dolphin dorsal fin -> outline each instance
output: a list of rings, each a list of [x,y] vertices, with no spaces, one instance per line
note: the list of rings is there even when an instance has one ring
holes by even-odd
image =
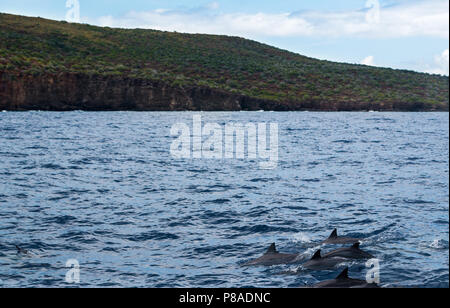
[[[360,247],[360,243],[358,242],[356,243],[352,246],[352,248],[357,249],[361,248]]]
[[[349,278],[348,273],[349,269],[348,267],[344,269],[344,271],[335,279],[347,279]]]
[[[330,236],[329,235],[330,240],[332,238],[337,238],[338,236],[337,229],[334,229]]]
[[[321,256],[321,250],[319,249],[313,256],[311,260],[315,260],[323,258]]]
[[[276,249],[276,244],[274,243],[272,243],[270,247],[268,249],[266,253],[267,254],[271,254],[278,253]]]

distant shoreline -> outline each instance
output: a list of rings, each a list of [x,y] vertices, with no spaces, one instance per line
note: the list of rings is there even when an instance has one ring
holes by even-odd
[[[449,111],[449,77],[443,76],[362,65],[340,63],[315,59],[243,38],[213,35],[193,34],[147,30],[116,29],[48,20],[0,13],[0,110],[95,111],[235,111],[369,111]]]
[[[449,113],[449,110],[416,110],[412,111],[404,110],[383,110],[379,111],[353,110],[350,111],[346,110],[290,110],[282,111],[266,110],[262,111],[248,110],[236,110],[232,111],[228,110],[157,110],[76,110],[78,109],[70,110],[52,110],[30,109],[25,109],[9,110],[5,109],[0,111],[0,113],[26,113],[33,112],[40,113],[38,112],[47,113],[73,113],[77,112],[90,113],[113,113],[122,112],[145,113],[239,113],[243,112],[254,113],[262,113],[260,112],[269,113],[314,113],[318,114],[323,113],[382,113]]]
[[[304,111],[331,112],[370,111],[404,112],[449,111],[449,104],[433,104],[417,101],[412,103],[407,101],[389,102],[325,101],[309,101],[305,102],[291,101],[276,101],[251,97],[237,93],[230,93],[222,90],[195,86],[191,87],[175,86],[156,80],[136,79],[119,76],[96,76],[72,73],[31,75],[27,74],[11,74],[0,71],[0,110],[15,111],[28,111],[32,110],[51,111],[196,111]]]

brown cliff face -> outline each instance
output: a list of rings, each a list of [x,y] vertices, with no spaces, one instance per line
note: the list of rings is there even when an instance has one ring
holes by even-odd
[[[0,110],[17,111],[33,110],[54,111],[71,111],[75,110],[96,111],[180,111],[184,110],[201,111],[271,110],[280,111],[310,110],[327,111],[351,111],[368,110],[391,111],[448,111],[448,105],[427,105],[420,103],[414,104],[398,103],[394,104],[346,102],[312,102],[308,103],[290,102],[276,102],[258,99],[212,89],[199,87],[187,88],[170,86],[163,82],[115,76],[102,76],[67,73],[49,75],[8,74],[0,71]]]
[[[37,110],[60,111],[80,110],[93,111],[133,110],[144,111],[206,110],[240,110],[239,101],[241,97],[206,89],[187,89],[171,87],[161,82],[137,79],[133,79],[109,76],[93,76],[78,74],[41,75],[37,76],[27,75],[8,75],[0,73],[0,110]]]

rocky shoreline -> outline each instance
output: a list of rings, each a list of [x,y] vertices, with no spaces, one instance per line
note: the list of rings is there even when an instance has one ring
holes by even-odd
[[[160,81],[140,79],[118,76],[106,76],[75,73],[45,74],[35,75],[19,73],[15,74],[0,72],[0,110],[15,111],[39,110],[46,111],[72,111],[76,110],[91,111],[240,111],[244,110],[253,111],[261,110],[270,111],[414,111],[449,111],[448,104],[433,104],[400,102],[387,104],[380,102],[365,103],[361,102],[334,102],[330,101],[305,103],[292,101],[280,102],[259,99],[205,87],[194,87],[172,86]]]

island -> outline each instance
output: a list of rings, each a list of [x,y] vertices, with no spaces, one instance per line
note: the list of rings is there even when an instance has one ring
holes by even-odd
[[[449,78],[445,76],[353,64],[339,63],[314,59],[244,38],[216,35],[194,34],[138,29],[123,29],[103,27],[0,13],[0,110],[13,111],[39,110],[46,111],[232,111],[371,111],[449,111]]]

